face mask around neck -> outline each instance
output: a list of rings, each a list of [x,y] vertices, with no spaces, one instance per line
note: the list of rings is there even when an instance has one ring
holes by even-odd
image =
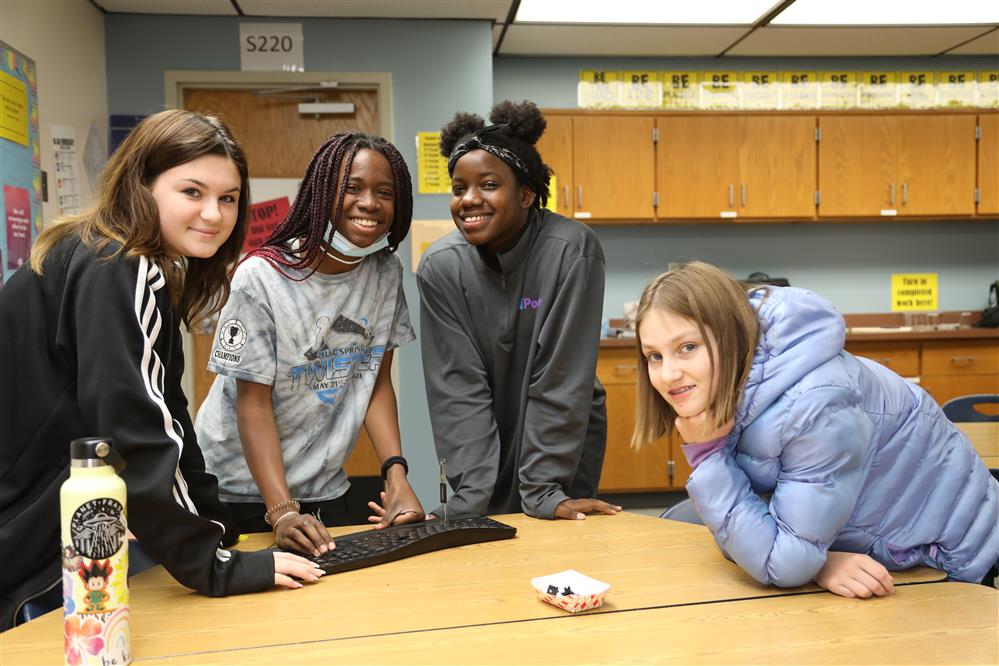
[[[335,231],[330,242],[330,246],[345,257],[362,258],[373,254],[389,246],[388,235],[387,233],[375,241],[370,246],[364,247],[360,247],[356,245],[349,240],[338,231]]]

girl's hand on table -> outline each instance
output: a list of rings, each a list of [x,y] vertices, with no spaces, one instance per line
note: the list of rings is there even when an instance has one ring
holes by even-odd
[[[274,567],[275,571],[274,580],[274,585],[295,589],[303,587],[302,581],[312,582],[318,580],[325,572],[307,559],[292,553],[277,551],[274,554]]]
[[[815,583],[824,589],[840,596],[865,598],[890,595],[894,590],[893,578],[884,566],[867,555],[855,553],[831,551],[827,553],[826,562],[814,578]]]

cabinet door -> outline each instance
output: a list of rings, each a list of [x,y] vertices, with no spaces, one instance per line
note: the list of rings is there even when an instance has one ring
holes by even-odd
[[[658,218],[718,218],[726,215],[737,216],[738,192],[738,151],[739,129],[738,119],[733,116],[695,116],[691,117],[657,117],[659,136],[656,151],[658,173],[657,184],[659,203],[657,214]]]
[[[682,450],[683,441],[677,433],[674,433],[670,439],[671,451],[670,462],[671,464],[668,469],[670,486],[674,489],[680,489],[684,488],[692,470]]]
[[[920,386],[928,392],[938,404],[942,405],[950,399],[964,395],[985,394],[999,394],[999,375],[979,374],[981,375],[922,375]],[[981,410],[994,413],[994,409],[985,408]]]
[[[999,114],[979,115],[980,138],[978,144],[978,176],[977,185],[979,190],[980,200],[978,204],[978,213],[982,215],[994,215],[999,214]]]
[[[882,210],[898,208],[899,195],[895,190],[895,172],[897,156],[896,118],[889,116],[844,116],[830,115],[818,117],[821,136],[818,148],[818,165],[820,200],[818,211],[819,217],[879,216]]]
[[[556,182],[550,194],[555,203],[556,212],[571,218],[574,212],[572,204],[573,172],[572,168],[573,156],[572,117],[559,115],[546,115],[547,127],[537,146],[543,161],[552,169]]]
[[[975,117],[970,115],[905,115],[898,118],[899,138],[898,178],[899,215],[972,215],[974,211],[975,163]]]
[[[586,115],[573,117],[573,171],[575,186],[574,216],[579,219],[614,220],[652,220],[654,213],[653,201],[654,183],[653,117],[648,116],[633,117],[623,116],[594,116]]]
[[[739,185],[736,193],[739,216],[763,218],[811,218],[815,215],[814,192],[816,188],[816,167],[815,116],[759,116],[739,117]]]
[[[630,446],[634,423],[636,391],[637,353],[634,348],[601,349],[598,359],[597,374],[607,393],[608,439],[599,488],[601,492],[623,492],[665,490],[668,486],[668,461],[670,457],[670,442],[664,437],[637,450]]]
[[[903,377],[919,379],[920,371],[920,342],[893,342],[871,341],[869,342],[847,342],[846,351],[856,356],[870,359],[887,367]]]

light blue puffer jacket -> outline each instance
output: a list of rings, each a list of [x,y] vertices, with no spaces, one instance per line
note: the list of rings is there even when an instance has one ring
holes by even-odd
[[[824,564],[827,550],[866,553],[893,571],[923,564],[945,571],[952,579],[979,582],[999,557],[999,483],[993,479],[967,438],[950,422],[927,393],[879,364],[844,353],[845,322],[829,301],[799,288],[773,288],[765,299],[758,293],[750,296],[761,323],[760,338],[744,394],[736,412],[735,427],[726,446],[703,460],[688,479],[687,492],[724,553],[760,582],[786,587],[808,583]]]

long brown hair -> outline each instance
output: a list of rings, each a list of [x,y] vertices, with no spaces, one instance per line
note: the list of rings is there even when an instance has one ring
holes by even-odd
[[[183,110],[166,110],[150,116],[139,123],[111,156],[102,174],[100,193],[95,203],[84,212],[56,219],[42,232],[31,249],[30,268],[41,276],[45,259],[54,246],[70,235],[77,234],[86,246],[98,251],[115,242],[120,245],[109,257],[123,254],[130,258],[145,256],[155,263],[165,275],[174,310],[189,327],[199,320],[218,311],[229,296],[228,273],[241,251],[246,231],[250,197],[246,156],[226,125],[217,118]],[[181,258],[179,264],[169,257],[161,234],[158,207],[150,191],[153,182],[163,172],[206,155],[220,155],[232,161],[241,177],[237,219],[231,235],[211,258]]]
[[[759,335],[758,315],[748,300],[748,290],[754,290],[737,281],[715,266],[703,262],[695,261],[660,275],[650,282],[640,298],[635,321],[638,347],[637,395],[635,428],[631,443],[636,448],[673,431],[676,413],[652,385],[648,373],[648,362],[641,349],[640,325],[652,310],[663,310],[695,322],[707,347],[712,367],[718,370],[708,407],[714,411],[715,427],[719,427],[733,418],[752,364]],[[708,331],[712,333],[718,348],[713,347]]]
[[[374,150],[384,156],[389,163],[393,178],[394,198],[394,216],[388,232],[389,251],[395,252],[408,233],[412,222],[413,201],[411,176],[404,159],[395,146],[383,138],[357,131],[333,134],[317,149],[308,166],[294,204],[263,245],[248,255],[260,256],[288,277],[297,280],[304,279],[316,271],[327,238],[327,228],[331,220],[335,231],[339,224],[351,167],[357,152],[362,149]],[[305,269],[310,267],[311,271],[302,278],[294,278],[282,269]]]

